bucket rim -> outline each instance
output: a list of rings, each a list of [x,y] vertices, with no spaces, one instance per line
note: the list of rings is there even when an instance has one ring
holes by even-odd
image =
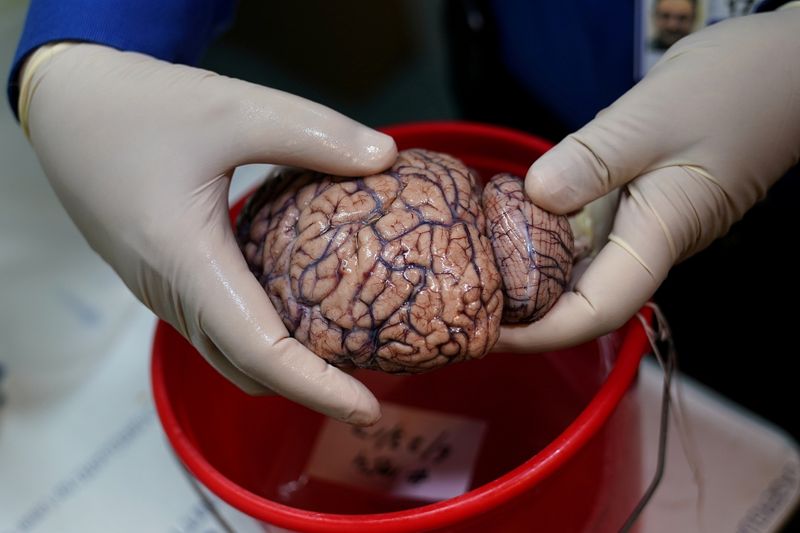
[[[640,361],[646,352],[647,340],[643,327],[634,316],[621,330],[626,331],[614,367],[593,398],[575,419],[555,439],[525,462],[494,480],[457,497],[401,511],[367,514],[346,514],[323,513],[299,509],[269,500],[247,490],[230,480],[205,459],[178,422],[163,377],[163,360],[167,355],[160,342],[173,328],[160,320],[155,330],[151,377],[156,409],[165,433],[179,459],[196,479],[224,501],[251,517],[279,527],[300,531],[339,532],[410,532],[444,527],[491,510],[543,482],[570,460],[599,432],[629,389],[637,374]],[[648,322],[652,320],[652,310],[645,306],[640,312]]]
[[[556,438],[526,461],[494,480],[453,498],[400,511],[368,514],[335,514],[303,510],[269,500],[247,490],[230,480],[206,460],[180,425],[165,382],[164,359],[169,355],[164,347],[166,336],[178,333],[165,321],[158,321],[153,338],[151,360],[151,385],[157,413],[166,436],[177,456],[193,476],[219,498],[251,517],[279,527],[300,531],[339,532],[406,532],[440,528],[476,516],[501,505],[542,482],[567,463],[599,432],[630,388],[637,374],[640,361],[646,352],[648,341],[643,325],[634,317],[616,331],[622,333],[622,340],[614,366],[594,396],[580,413]],[[380,129],[385,132],[400,135],[419,132],[490,138],[504,141],[540,154],[553,146],[550,142],[511,128],[474,122],[454,121],[430,121],[400,124]],[[652,319],[652,309],[646,305],[639,312],[649,324]]]

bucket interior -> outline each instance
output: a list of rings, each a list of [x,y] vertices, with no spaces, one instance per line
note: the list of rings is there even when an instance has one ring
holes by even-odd
[[[339,449],[318,450],[320,434],[328,418],[280,397],[250,397],[225,380],[173,329],[164,324],[161,343],[168,356],[161,359],[163,381],[181,431],[209,465],[240,488],[267,500],[307,511],[343,514],[369,514],[396,511],[427,505],[437,500],[429,496],[423,499],[398,496],[390,487],[377,491],[355,485],[321,479],[309,472],[311,455],[330,461],[354,460],[359,450],[348,454]],[[419,376],[397,376],[362,370],[355,374],[382,402],[442,415],[462,417],[479,423],[483,429],[472,464],[461,466],[470,470],[467,491],[506,475],[536,455],[566,429],[596,394],[614,364],[617,342],[612,336],[569,350],[537,355],[491,354],[481,360],[467,362]],[[600,480],[602,476],[585,471],[586,480]],[[410,434],[401,437],[401,445],[408,445]],[[383,441],[387,449],[392,445],[387,436]]]
[[[414,435],[415,427],[388,424],[379,435],[366,431],[355,445],[326,440],[332,420],[280,397],[250,397],[221,377],[172,327],[160,322],[155,338],[153,373],[156,401],[166,432],[181,457],[206,485],[239,508],[281,527],[314,525],[320,531],[351,531],[355,521],[337,524],[333,518],[356,515],[364,517],[365,531],[419,531],[413,523],[392,522],[397,529],[384,529],[390,522],[369,522],[365,516],[424,508],[443,500],[453,501],[453,487],[423,494],[396,488],[409,485],[408,471],[399,472],[375,461],[392,452],[392,446],[410,447],[422,437],[421,449],[433,449],[430,424],[425,435]],[[468,446],[474,452],[453,467],[442,461],[443,468],[459,468],[459,494],[491,486],[505,490],[562,450],[554,445],[575,422],[577,417],[587,417],[587,408],[596,398],[617,364],[622,345],[630,372],[615,385],[619,389],[628,389],[644,348],[643,334],[633,343],[627,343],[629,332],[640,325],[631,322],[623,329],[574,348],[546,354],[490,354],[481,360],[465,362],[420,375],[401,376],[361,370],[354,373],[382,403],[393,409],[464,421],[481,430],[469,436],[450,437],[448,454]],[[484,180],[501,171],[523,176],[529,164],[550,147],[547,142],[510,130],[465,123],[432,123],[388,128],[401,149],[419,147],[450,153],[460,158]],[[609,483],[611,456],[629,455],[618,462],[636,464],[635,450],[623,450],[612,437],[596,438],[576,467],[548,490],[564,492],[554,496],[565,505],[557,514],[576,524],[592,521],[593,507],[611,505],[614,495],[607,495],[596,505],[592,503],[603,491],[602,483]],[[354,477],[397,477],[392,482],[366,484],[319,474],[319,464],[333,465],[338,472],[354,471]],[[619,509],[601,511],[609,516],[627,512],[640,488],[632,485]],[[366,462],[359,459],[359,446],[371,448]],[[637,478],[636,466],[627,467],[629,479]],[[426,465],[435,470],[435,458],[428,457]],[[457,521],[453,513],[440,523]],[[241,203],[231,211],[234,221]],[[615,403],[625,391],[616,390]],[[536,486],[527,492],[536,499]],[[468,512],[478,514],[480,503]],[[542,508],[550,504],[540,497]],[[314,513],[326,513],[324,520]]]

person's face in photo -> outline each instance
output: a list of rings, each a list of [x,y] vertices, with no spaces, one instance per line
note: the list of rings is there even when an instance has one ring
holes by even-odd
[[[695,4],[690,0],[656,0],[654,11],[655,36],[653,46],[660,49],[667,49],[681,38],[691,33],[695,19]]]

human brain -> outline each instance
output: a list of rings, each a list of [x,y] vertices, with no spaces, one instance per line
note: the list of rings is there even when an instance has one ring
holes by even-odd
[[[539,209],[525,197],[520,179],[509,175],[495,176],[482,191],[477,177],[461,161],[446,154],[417,149],[402,151],[393,166],[383,173],[363,178],[338,177],[288,168],[262,185],[243,209],[237,224],[238,240],[248,264],[292,335],[316,354],[337,366],[367,368],[396,373],[420,373],[459,361],[483,357],[497,341],[501,322],[528,322],[542,317],[563,291],[571,272],[573,239],[568,220]]]

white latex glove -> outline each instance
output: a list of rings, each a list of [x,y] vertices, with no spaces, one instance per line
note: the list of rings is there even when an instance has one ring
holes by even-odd
[[[218,371],[249,393],[273,391],[330,416],[355,424],[373,424],[380,416],[379,404],[367,388],[349,375],[333,367],[291,338],[254,276],[250,272],[236,243],[229,221],[227,195],[233,167],[251,162],[293,165],[341,175],[367,175],[386,169],[397,157],[394,141],[325,107],[285,93],[189,67],[170,64],[142,55],[89,44],[75,44],[41,62],[35,56],[25,68],[32,68],[29,127],[31,141],[60,200],[91,246],[112,266],[139,299],[188,338]]]
[[[643,80],[579,131],[569,136],[532,165],[526,179],[526,190],[535,203],[556,213],[569,213],[615,188],[623,187],[610,239],[572,289],[564,294],[548,314],[532,325],[503,328],[496,350],[525,351],[547,351],[587,341],[621,326],[652,296],[675,263],[697,252],[728,231],[731,225],[768,192],[768,188],[800,159],[800,8],[791,8],[772,13],[752,15],[710,26],[677,42]],[[743,263],[730,268],[745,268],[753,259],[742,258]],[[743,283],[754,274],[743,270]]]

